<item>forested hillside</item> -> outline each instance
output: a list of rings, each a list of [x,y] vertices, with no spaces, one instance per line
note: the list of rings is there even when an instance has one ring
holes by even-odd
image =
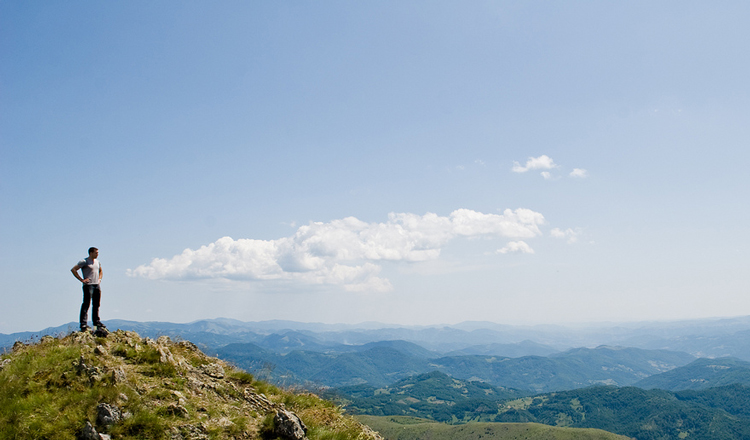
[[[697,390],[734,384],[744,384],[750,386],[750,363],[734,358],[727,358],[711,359],[701,358],[687,365],[659,374],[653,375],[635,383],[634,386],[649,389],[662,389],[674,391],[685,390]]]

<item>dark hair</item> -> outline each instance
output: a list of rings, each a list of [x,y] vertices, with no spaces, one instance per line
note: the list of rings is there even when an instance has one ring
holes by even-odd
[[[91,247],[88,249],[88,253],[90,254],[94,251],[98,250],[99,249],[95,247]]]

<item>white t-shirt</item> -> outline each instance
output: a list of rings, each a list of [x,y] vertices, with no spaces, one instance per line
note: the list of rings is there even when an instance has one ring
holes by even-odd
[[[77,265],[82,271],[83,277],[84,279],[89,278],[87,285],[96,285],[100,284],[99,273],[101,267],[98,259],[91,260],[89,257],[85,259],[80,261]]]

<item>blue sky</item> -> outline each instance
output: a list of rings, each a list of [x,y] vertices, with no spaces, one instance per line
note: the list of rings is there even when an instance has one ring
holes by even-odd
[[[35,330],[76,320],[81,292],[69,269],[97,245],[104,270],[102,318],[184,322],[225,316],[250,321],[276,319],[338,323],[374,322],[428,324],[481,320],[512,324],[571,323],[699,318],[750,314],[750,187],[749,4],[745,2],[220,2],[1,2],[0,7],[0,270],[3,279],[0,333]]]

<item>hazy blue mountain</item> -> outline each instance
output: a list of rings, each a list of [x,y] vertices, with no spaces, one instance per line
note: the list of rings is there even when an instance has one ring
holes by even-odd
[[[623,342],[626,344],[637,345],[644,348],[659,349],[664,349],[687,352],[697,357],[707,357],[711,358],[720,357],[733,357],[748,361],[750,361],[750,330],[744,330],[728,334],[716,335],[695,333],[697,334],[667,339],[653,336],[649,337],[644,337]]]
[[[560,351],[547,345],[537,343],[529,340],[526,340],[518,343],[508,344],[495,343],[491,344],[469,346],[463,349],[446,353],[446,356],[479,355],[499,356],[508,357],[539,356],[548,356]]]
[[[307,351],[293,351],[284,355],[266,350],[254,344],[231,344],[217,350],[217,356],[257,375],[284,384],[297,383],[313,387],[318,386],[341,386],[366,383],[381,386],[387,385],[399,379],[422,372],[427,368],[427,359],[405,353],[391,347],[376,345],[364,350],[345,353],[327,353]]]
[[[392,348],[400,352],[413,357],[427,359],[432,359],[440,357],[441,354],[424,348],[421,346],[410,342],[399,340],[394,340],[390,341],[384,341],[372,342],[358,346],[350,346],[355,351],[364,351],[378,347],[385,347]]]
[[[437,359],[433,364],[437,369],[460,379],[481,380],[495,385],[541,392],[579,388],[598,384],[617,385],[621,386],[633,384],[639,380],[691,362],[694,358],[688,354],[657,350],[644,350],[632,348],[610,347],[603,346],[595,349],[575,349],[548,357],[534,356],[527,356],[519,358],[510,358],[479,356],[454,356]]]
[[[258,345],[273,351],[284,354],[293,351],[299,350],[323,352],[336,351],[345,351],[348,347],[342,344],[321,341],[320,339],[310,334],[297,331],[288,331],[281,333],[274,333],[266,336],[258,342]]]
[[[12,346],[17,341],[25,342],[37,340],[44,336],[49,335],[55,336],[67,334],[78,329],[78,323],[71,322],[60,326],[47,328],[39,331],[31,332],[32,331],[7,334],[0,334],[0,352]]]
[[[321,366],[317,372],[309,377],[311,381],[331,386],[340,386],[367,383],[377,386],[386,385],[404,377],[418,373],[424,369],[424,360],[410,356],[392,348],[384,347],[376,347],[365,351],[338,355],[334,362],[330,362]]]
[[[294,378],[303,384],[333,387],[361,384],[383,387],[410,376],[437,370],[462,380],[481,381],[496,386],[541,392],[579,388],[597,384],[628,385],[646,377],[689,363],[694,359],[690,355],[659,350],[653,351],[629,348],[600,347],[596,349],[577,349],[551,357],[529,356],[514,358],[491,356],[452,356],[435,358],[432,353],[410,343],[394,341],[364,345],[357,351],[342,353],[330,352],[294,351],[284,354],[262,349],[254,344],[231,344],[216,350],[218,356],[263,377],[287,383]]]
[[[649,349],[664,349],[686,352],[698,357],[718,357],[728,355],[750,361],[750,317],[670,322],[653,322],[618,324],[606,323],[587,325],[555,326],[544,325],[532,326],[512,326],[486,322],[467,322],[454,325],[426,326],[400,326],[377,323],[364,323],[355,325],[339,324],[305,323],[277,320],[257,322],[246,322],[223,318],[202,320],[183,324],[163,322],[138,322],[118,320],[104,321],[112,329],[119,328],[133,330],[148,336],[166,335],[192,340],[205,348],[212,349],[231,343],[249,343],[264,344],[263,339],[271,335],[295,332],[297,341],[267,340],[266,347],[286,352],[296,349],[327,351],[332,349],[346,351],[346,346],[354,346],[383,341],[400,340],[416,344],[426,349],[445,354],[476,354],[515,357],[522,355],[548,355],[547,351],[537,351],[529,344],[538,344],[551,350],[563,351],[576,347],[592,347],[602,345],[615,345]],[[77,323],[70,323],[36,332],[24,332],[7,335],[0,334],[0,348],[10,346],[17,340],[27,340],[47,334],[63,333],[77,329]]]
[[[659,374],[648,377],[635,383],[634,386],[647,389],[661,389],[674,391],[687,390],[698,390],[734,384],[741,384],[750,386],[750,362],[743,361],[735,358],[725,358],[711,359],[701,358],[684,366]]]

